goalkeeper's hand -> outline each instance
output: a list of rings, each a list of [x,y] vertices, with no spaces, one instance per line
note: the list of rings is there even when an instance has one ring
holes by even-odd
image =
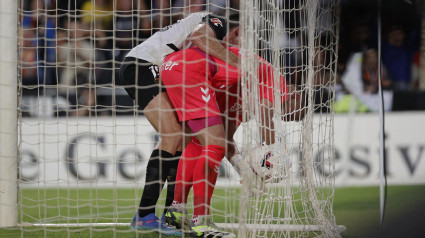
[[[266,188],[264,185],[264,179],[258,174],[256,172],[253,167],[251,167],[249,163],[245,160],[242,158],[241,154],[237,153],[229,159],[229,160],[232,165],[242,178],[242,180],[246,184],[247,184],[249,191],[249,196],[253,196],[264,195],[266,192]]]
[[[287,149],[283,148],[278,148],[277,144],[273,144],[271,145],[263,145],[258,147],[254,149],[252,155],[254,156],[251,166],[254,170],[258,174],[263,178],[265,183],[277,183],[284,179],[287,175],[286,171],[291,165],[290,160],[284,155],[287,153],[281,153]]]
[[[229,159],[229,161],[241,177],[255,175],[255,171],[242,157],[240,153],[237,153]]]

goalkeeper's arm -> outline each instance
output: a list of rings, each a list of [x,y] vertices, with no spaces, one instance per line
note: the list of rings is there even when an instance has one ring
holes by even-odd
[[[292,86],[288,86],[288,96],[286,100],[282,104],[282,118],[286,121],[298,121],[303,119],[305,115],[307,109],[306,105],[306,101],[304,98],[303,93]],[[267,145],[275,144],[275,132],[274,123],[273,119],[275,111],[272,102],[266,98],[263,98],[260,103],[260,111],[261,129],[260,127],[262,141]]]
[[[275,143],[275,132],[273,119],[274,113],[273,103],[269,100],[267,98],[263,98],[260,102],[260,116],[261,126],[260,130],[261,134],[261,141],[265,143],[266,145],[270,145]]]
[[[227,136],[227,142],[226,157],[240,176],[245,175],[249,176],[253,174],[253,171],[249,164],[242,157],[240,153],[237,148],[237,147],[233,138],[236,131],[238,127],[234,120],[228,120],[228,117],[223,117],[223,121],[225,121],[225,125]]]
[[[188,40],[189,40],[197,47],[203,51],[225,62],[234,67],[239,68],[239,57],[231,51],[227,50],[215,36],[215,34],[211,27],[207,24],[200,24],[194,31],[191,35]],[[237,28],[232,31],[238,30]]]
[[[288,85],[287,88],[288,92],[288,96],[284,103],[282,103],[282,118],[286,121],[298,121],[303,119],[305,115],[308,108],[307,105],[306,95],[304,91],[300,89],[293,85]]]

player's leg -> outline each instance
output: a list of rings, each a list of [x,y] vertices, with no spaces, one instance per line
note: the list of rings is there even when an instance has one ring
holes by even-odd
[[[177,110],[179,120],[184,120],[192,132],[196,133],[201,145],[206,148],[201,148],[201,154],[194,167],[190,165],[184,173],[191,176],[193,169],[200,168],[201,173],[207,174],[201,164],[209,165],[211,171],[218,170],[218,166],[224,155],[225,137],[224,128],[215,97],[215,92],[210,86],[210,82],[206,81],[204,84],[200,84],[202,79],[199,78],[199,74],[191,74],[187,67],[184,76],[182,71],[169,69],[161,71],[161,76],[164,84],[167,88],[168,94],[173,105]],[[184,193],[181,191],[184,185],[179,185],[184,182],[177,181],[177,186],[175,200],[181,203],[185,201],[179,196],[184,196]],[[203,194],[201,199],[195,198],[201,205],[207,196]],[[212,171],[212,177],[210,177],[211,182],[215,183],[216,177]],[[191,146],[185,149],[184,154],[189,155],[188,151],[193,147]],[[199,181],[205,186],[208,182],[205,180]],[[179,165],[178,173],[180,174],[182,170]],[[215,154],[207,154],[212,150]],[[182,164],[189,163],[186,159]],[[197,152],[193,157],[198,156]],[[197,211],[202,209],[200,206]],[[204,92],[203,94],[198,92]]]
[[[177,179],[176,190],[172,207],[167,211],[166,218],[167,223],[183,229],[187,226],[185,214],[188,194],[193,183],[194,193],[194,213],[191,227],[192,235],[199,236],[210,235],[214,234],[217,237],[233,237],[232,234],[219,230],[211,221],[209,214],[209,208],[211,199],[218,173],[218,169],[220,162],[224,156],[225,151],[224,128],[221,122],[221,118],[217,116],[212,118],[206,118],[193,120],[188,122],[193,131],[197,133],[197,136],[202,142],[195,139],[186,147],[179,163]]]
[[[167,91],[162,91],[151,100],[143,110],[145,116],[153,127],[159,134],[161,139],[160,140],[158,148],[160,150],[166,151],[171,154],[174,154],[178,151],[182,151],[182,145],[183,135],[182,128],[181,124],[178,119],[173,106],[166,92]]]
[[[237,171],[240,176],[242,180],[247,186],[250,192],[250,196],[255,196],[259,194],[264,194],[266,188],[264,185],[262,177],[257,173],[253,172],[255,171],[246,160],[244,160],[239,152],[233,139],[235,133],[240,123],[238,119],[235,115],[227,115],[222,117],[225,125],[227,137],[226,156],[233,167]]]
[[[163,173],[163,180],[167,180],[167,191],[165,204],[163,212],[161,219],[165,222],[165,215],[167,211],[171,206],[174,199],[175,188],[176,184],[177,171],[179,162],[182,154],[183,153],[179,151],[178,150],[174,156],[175,159],[172,160],[167,162],[167,167],[166,165],[167,170],[166,173]]]
[[[166,93],[163,92],[158,94],[155,98],[151,100],[145,108],[144,113],[147,119],[160,135],[160,139],[156,151],[155,149],[148,163],[146,178],[146,183],[140,203],[140,209],[139,213],[141,217],[155,212],[155,206],[158,200],[165,181],[167,181],[167,197],[164,212],[171,204],[174,197],[174,189],[178,163],[181,154],[182,132],[182,128],[180,123],[177,119],[170,101]],[[162,220],[164,220],[164,216],[163,214]]]
[[[202,145],[201,155],[195,166],[194,178],[194,218],[201,215],[209,215],[209,207],[210,201],[218,173],[218,167],[225,154],[225,133],[223,123],[205,128],[199,131],[197,136]]]
[[[177,173],[175,190],[174,195],[174,199],[172,203],[172,207],[168,209],[165,218],[167,223],[181,229],[185,230],[189,227],[190,221],[187,216],[187,201],[190,190],[193,185],[193,176],[194,168],[199,157],[201,155],[202,147],[199,142],[194,138],[185,148],[181,158],[179,162]]]
[[[195,166],[183,172],[186,173],[192,171],[193,175],[194,202],[195,208],[194,214],[195,218],[192,226],[191,224],[192,235],[199,236],[209,235],[212,237],[234,237],[234,235],[223,231],[219,231],[213,224],[210,219],[201,220],[200,218],[208,218],[210,200],[212,195],[218,173],[218,167],[225,154],[225,133],[224,128],[215,96],[215,92],[211,86],[211,82],[202,78],[202,73],[198,72],[192,72],[191,69],[196,69],[205,68],[200,65],[197,67],[189,67],[185,64],[175,64],[175,67],[164,68],[161,72],[162,81],[167,88],[168,94],[173,105],[176,110],[180,121],[185,121],[188,126],[196,135],[202,146],[200,155],[196,162]],[[167,64],[171,62],[181,62],[177,55],[168,57]],[[205,64],[205,62],[199,61],[199,64]],[[176,187],[176,194],[180,192]],[[186,52],[186,58],[190,52]],[[186,148],[182,154],[186,154]]]
[[[197,160],[193,175],[194,186],[193,184],[194,198],[194,211],[191,223],[192,235],[202,237],[235,237],[235,235],[231,233],[223,231],[216,227],[210,216],[210,204],[218,174],[220,162],[224,158],[225,152],[226,140],[224,126],[221,121],[221,117],[219,116],[210,118],[206,118],[204,123],[207,127],[197,131],[197,137],[201,143],[202,146],[200,158]]]
[[[160,162],[159,173],[161,181],[163,182],[167,181],[167,196],[164,211],[164,215],[168,208],[172,203],[174,198],[175,184],[177,173],[177,168],[179,163],[179,159],[181,155],[183,136],[181,124],[178,120],[171,102],[166,92],[160,92],[154,99],[149,102],[144,111],[146,117],[159,134],[161,139],[158,145],[158,151],[162,154]],[[142,196],[141,207],[152,206],[154,201],[157,200],[160,192],[156,190]],[[162,186],[155,189],[162,189]]]
[[[154,149],[151,154],[146,170],[145,185],[138,211],[133,219],[132,228],[139,229],[156,229],[167,234],[178,235],[178,232],[166,226],[155,216],[155,207],[165,181],[162,178],[166,176],[168,168],[177,165],[175,155],[177,150],[182,148],[179,144],[182,140],[176,139],[176,143],[170,143],[173,147],[168,149],[171,153],[166,150]],[[121,67],[120,74],[120,81],[130,96],[137,101],[139,108],[145,111],[150,122],[156,122],[153,125],[155,129],[160,128],[166,130],[170,130],[172,135],[177,129],[181,135],[181,127],[177,120],[174,119],[175,124],[169,123],[166,128],[157,122],[166,118],[159,118],[159,112],[163,109],[168,112],[170,104],[164,103],[163,108],[158,108],[159,104],[158,101],[162,99],[165,101],[167,100],[157,94],[163,94],[160,89],[150,68],[152,65],[145,61],[138,60],[133,58],[131,59],[126,58],[126,60]],[[164,117],[169,118],[175,118],[174,114],[165,113]],[[162,163],[163,158],[173,163],[168,162],[165,166]],[[165,134],[169,131],[163,131]]]

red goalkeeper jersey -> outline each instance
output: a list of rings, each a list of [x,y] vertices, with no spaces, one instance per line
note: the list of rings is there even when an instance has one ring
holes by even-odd
[[[227,111],[230,116],[241,120],[241,115],[242,104],[241,99],[240,72],[235,68],[216,58],[206,54],[197,48],[191,48],[173,53],[166,57],[160,68],[161,79],[165,86],[168,94],[177,112],[180,121],[216,116]],[[270,102],[274,103],[275,99],[274,92],[274,71],[272,66],[260,57],[261,63],[258,71],[259,89],[258,99],[267,98]],[[285,100],[287,91],[284,77],[280,76],[280,81],[282,98],[282,102]],[[239,55],[239,48],[233,47],[228,49]]]
[[[233,71],[224,69],[220,71],[221,67],[213,77],[214,85],[217,94],[216,96],[221,112],[227,111],[228,116],[238,120],[240,124],[242,120],[242,100],[240,78],[240,74],[232,74],[227,71]],[[275,87],[274,70],[273,66],[260,57],[258,57],[261,63],[258,69],[258,100],[267,99],[273,104],[275,101]],[[284,76],[280,76],[278,80],[281,89],[277,93],[281,94],[281,102],[283,103],[287,97],[287,90]],[[230,49],[234,54],[239,54],[239,48],[231,47]],[[217,59],[217,62],[225,63]],[[238,78],[231,78],[236,77]]]
[[[171,54],[166,57],[160,68],[160,73],[161,79],[166,88],[167,93],[177,112],[180,121],[187,121],[193,119],[211,117],[221,115],[219,107],[216,98],[216,88],[224,94],[228,85],[236,84],[239,79],[239,74],[237,69],[211,56],[206,54],[197,48],[189,48],[191,49],[182,50]],[[224,77],[213,77],[216,75],[221,75]],[[219,84],[219,88],[215,87]]]

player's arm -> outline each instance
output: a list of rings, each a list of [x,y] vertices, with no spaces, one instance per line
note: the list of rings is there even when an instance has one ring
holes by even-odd
[[[262,141],[266,143],[268,145],[274,144],[275,142],[275,135],[274,124],[273,120],[274,112],[273,104],[270,100],[266,98],[262,98],[260,102],[260,121],[261,129],[260,127],[261,137]]]
[[[225,48],[217,38],[212,28],[208,24],[204,23],[198,26],[190,36],[189,39],[194,45],[203,51],[229,64],[234,67],[239,68],[239,57],[235,54]]]
[[[259,112],[261,141],[268,145],[275,144],[275,134],[273,118],[275,113],[274,108],[274,87],[273,85],[274,71],[273,67],[269,64],[260,59],[261,64],[259,65],[258,72],[259,86],[258,90],[260,103]]]
[[[224,124],[226,133],[226,141],[227,145],[226,154],[226,158],[231,158],[237,154],[239,153],[239,152],[236,146],[235,142],[233,138],[236,131],[238,127],[234,120],[229,119],[229,117],[227,116],[222,116],[222,120]]]
[[[288,92],[288,96],[284,103],[282,105],[282,118],[286,121],[298,121],[303,119],[305,115],[308,108],[307,105],[307,100],[305,96],[305,93],[301,90],[297,89],[297,87],[293,85],[289,85],[287,86]]]
[[[225,117],[222,118],[225,123],[227,148],[226,149],[226,157],[232,165],[239,175],[251,176],[255,176],[252,169],[248,163],[242,157],[240,153],[237,148],[236,144],[233,138],[238,126],[235,121],[236,120],[228,120],[228,117],[223,116]]]
[[[282,104],[282,118],[286,121],[298,121],[303,119],[305,115],[307,108],[306,101],[304,97],[302,92],[298,90],[294,87],[289,86],[288,92],[289,94],[286,100]],[[267,98],[262,98],[260,104],[260,108],[261,132],[262,140],[268,145],[274,144],[275,140],[275,133],[273,117],[275,112],[273,107],[273,103]]]

